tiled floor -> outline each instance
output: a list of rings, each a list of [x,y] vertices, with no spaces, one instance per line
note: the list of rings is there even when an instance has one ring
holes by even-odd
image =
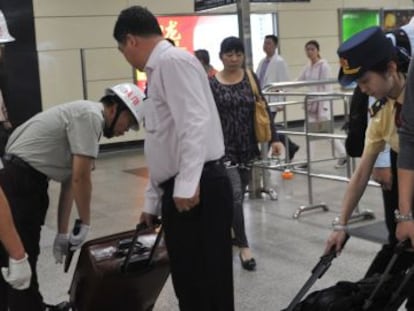
[[[330,211],[317,210],[304,213],[296,220],[291,217],[299,206],[308,204],[307,177],[296,173],[290,185],[291,193],[287,196],[278,171],[271,171],[271,181],[279,195],[278,201],[273,201],[266,197],[262,199],[246,199],[244,210],[248,235],[258,266],[256,272],[249,272],[241,269],[238,253],[234,248],[234,277],[236,310],[245,311],[254,310],[273,311],[285,308],[309,276],[311,270],[317,262],[324,248],[324,243],[328,236],[332,220],[338,215],[341,200],[346,186],[344,182],[313,178],[313,203],[326,202]],[[92,225],[89,238],[93,238],[134,228],[140,215],[146,181],[145,159],[142,150],[135,149],[101,154],[93,174]],[[59,188],[56,183],[51,183],[50,190],[51,203],[42,237],[42,251],[39,262],[39,277],[42,291],[47,302],[56,303],[66,300],[74,264],[67,275],[63,273],[63,267],[54,263],[52,253],[52,245],[56,227],[56,210]],[[315,285],[312,290],[326,287],[334,284],[339,280],[356,280],[361,278],[380,245],[363,239],[351,238],[341,256],[335,260],[329,271]],[[373,221],[358,222],[353,226],[360,226],[372,223],[383,218],[380,190],[374,187],[369,187],[360,204],[360,210],[368,208],[375,212],[377,219]],[[160,296],[155,308],[156,311],[170,311],[179,310],[170,281],[168,281]],[[315,163],[312,167],[313,172],[346,176],[346,169],[334,169],[335,160]],[[328,154],[331,146],[327,143],[321,142],[316,155]],[[302,146],[296,158],[304,160],[304,142],[295,138]]]

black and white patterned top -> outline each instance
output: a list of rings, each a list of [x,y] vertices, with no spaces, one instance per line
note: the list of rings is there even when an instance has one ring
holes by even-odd
[[[254,123],[254,96],[251,89],[247,75],[246,73],[242,80],[235,84],[223,84],[219,82],[215,76],[210,78],[210,84],[220,117],[223,131],[225,148],[225,160],[230,161],[235,164],[245,164],[253,160],[258,158],[260,154],[255,136]]]

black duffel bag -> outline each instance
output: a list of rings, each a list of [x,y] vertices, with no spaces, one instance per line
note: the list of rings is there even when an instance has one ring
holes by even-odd
[[[376,274],[371,277],[365,278],[357,282],[340,281],[334,286],[321,290],[313,292],[310,294],[294,308],[294,311],[362,311],[365,301],[368,299],[380,280],[381,276],[380,274]],[[392,294],[399,286],[404,277],[403,273],[392,275],[384,284],[376,295],[372,305],[367,310],[385,311],[384,307],[391,298]]]

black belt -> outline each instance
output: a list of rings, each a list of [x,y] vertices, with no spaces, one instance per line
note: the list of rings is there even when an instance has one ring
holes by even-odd
[[[221,158],[219,159],[205,162],[203,166],[203,171],[206,171],[215,167],[224,165],[223,158]],[[165,189],[173,184],[176,176],[174,176],[165,181],[160,183],[159,185],[161,188],[165,190]]]
[[[214,166],[223,165],[224,163],[223,158],[215,160],[205,162],[203,167],[204,169],[213,167]]]
[[[6,163],[14,164],[13,165],[25,170],[26,171],[39,177],[42,177],[47,178],[46,175],[45,175],[34,168],[29,164],[25,161],[19,157],[13,154],[5,154],[3,157],[3,161]]]

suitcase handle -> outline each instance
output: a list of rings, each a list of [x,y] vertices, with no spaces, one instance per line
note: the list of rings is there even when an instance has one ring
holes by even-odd
[[[324,265],[324,269],[322,270],[320,275],[319,278],[321,278],[326,271],[327,271],[330,266],[330,265],[333,260],[333,259],[337,257],[338,253],[336,250],[335,245],[333,245],[328,254],[321,256],[320,261],[311,272],[312,273],[314,273],[318,268],[321,264]],[[350,237],[349,233],[348,235],[347,233],[346,236],[341,246],[341,250],[342,250]]]
[[[286,308],[281,311],[293,311],[295,307],[299,304],[302,299],[311,287],[316,281],[318,279],[322,277],[329,268],[333,259],[337,257],[337,253],[335,247],[332,247],[328,254],[321,256],[319,261],[316,265],[311,271],[311,275],[296,295],[287,308]],[[344,247],[350,236],[347,234],[345,239],[341,247],[341,249]]]
[[[378,292],[388,278],[394,265],[398,258],[404,250],[408,249],[411,245],[411,241],[412,240],[408,239],[407,240],[401,241],[396,245],[394,249],[394,253],[387,266],[380,279],[378,283],[372,292],[370,296],[366,299],[364,304],[362,310],[368,310],[374,302],[374,298],[376,298]]]
[[[126,256],[124,261],[121,266],[121,272],[125,273],[129,270],[128,269],[135,246],[140,232],[141,232],[150,228],[144,222],[142,223],[137,224],[131,244],[131,245],[128,250],[127,256]],[[154,221],[154,225],[159,226],[161,226],[161,228],[158,233],[154,244],[151,249],[149,257],[147,261],[146,266],[148,266],[152,263],[156,248],[158,247],[160,241],[162,236],[163,230],[160,219],[156,219],[156,221]]]
[[[405,239],[407,240],[401,241],[395,246],[395,253],[399,254],[404,251],[410,248],[411,246],[411,240],[409,239]]]
[[[406,298],[403,293],[408,291],[410,287],[413,283],[414,271],[414,265],[412,265],[406,272],[406,273],[403,280],[400,285],[397,289],[392,295],[389,301],[386,306],[386,310],[388,310],[393,311],[393,310],[397,311],[403,302]]]

